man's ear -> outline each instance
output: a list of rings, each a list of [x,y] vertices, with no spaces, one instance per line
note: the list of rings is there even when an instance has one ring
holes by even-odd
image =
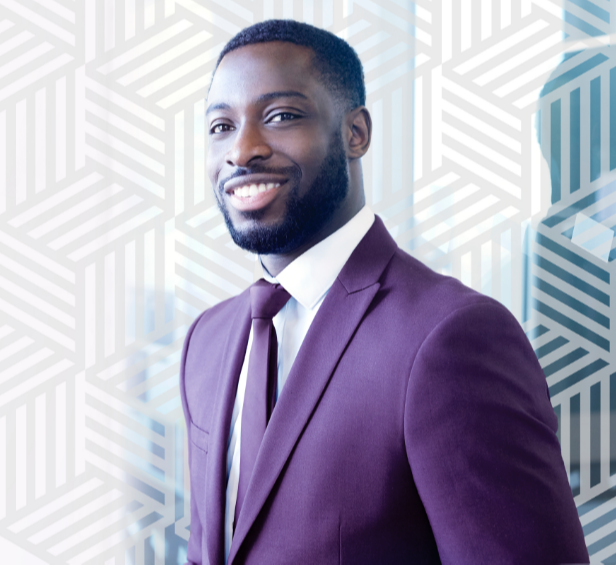
[[[372,128],[372,123],[370,114],[365,106],[359,106],[351,111],[346,115],[345,126],[345,135],[347,142],[347,155],[350,160],[361,158],[367,151],[370,145]]]

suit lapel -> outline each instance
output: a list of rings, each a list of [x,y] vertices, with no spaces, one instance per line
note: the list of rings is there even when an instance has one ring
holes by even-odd
[[[267,428],[246,494],[230,550],[228,563],[231,564],[247,534],[263,506],[301,434],[317,405],[330,379],[341,356],[380,287],[378,279],[397,248],[378,216],[375,223],[353,253],[323,302],[303,342]]]
[[[243,299],[238,306],[235,317],[229,325],[226,345],[223,351],[223,358],[220,365],[220,378],[216,393],[215,412],[213,416],[206,475],[206,536],[208,553],[212,564],[221,565],[224,561],[224,525],[226,501],[226,464],[229,435],[239,376],[244,359],[251,323],[249,295],[246,293],[237,298]]]

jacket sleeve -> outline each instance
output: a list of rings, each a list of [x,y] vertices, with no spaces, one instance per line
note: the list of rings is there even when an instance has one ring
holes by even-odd
[[[188,459],[191,481],[190,512],[191,513],[190,532],[189,540],[187,550],[187,561],[186,565],[204,565],[202,556],[203,554],[203,528],[197,508],[197,499],[194,488],[193,490],[194,474],[199,471],[193,463],[194,452],[200,448],[194,445],[191,437],[192,429],[192,423],[186,395],[186,358],[188,354],[189,343],[194,329],[205,312],[194,321],[188,331],[184,342],[180,368],[180,392],[186,425],[188,450]]]
[[[411,371],[406,401],[404,429],[407,454],[416,485],[431,524],[443,564],[459,565],[540,563],[545,564],[589,562],[581,527],[568,482],[556,434],[557,420],[550,402],[545,378],[528,340],[514,317],[500,303],[487,299],[453,312],[433,329],[420,348]]]

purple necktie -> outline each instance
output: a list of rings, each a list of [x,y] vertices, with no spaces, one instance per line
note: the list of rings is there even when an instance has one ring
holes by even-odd
[[[277,379],[277,338],[272,319],[280,311],[290,298],[290,294],[279,284],[271,284],[262,279],[252,285],[250,289],[253,339],[249,359],[247,378],[241,424],[240,469],[234,524],[237,522],[264,433],[276,401]]]

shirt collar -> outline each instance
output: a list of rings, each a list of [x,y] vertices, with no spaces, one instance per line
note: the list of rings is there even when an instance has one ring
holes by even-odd
[[[274,278],[263,269],[264,278],[269,282],[279,283],[303,306],[308,309],[314,308],[329,289],[346,263],[353,251],[373,224],[375,216],[371,209],[365,205],[355,216],[331,235],[309,249],[293,261]]]

